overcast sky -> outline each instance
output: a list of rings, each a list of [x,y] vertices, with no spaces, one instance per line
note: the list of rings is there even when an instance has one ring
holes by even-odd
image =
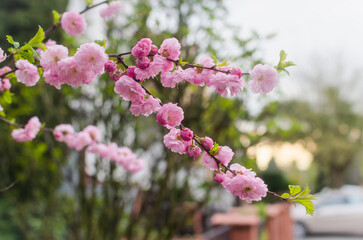
[[[291,96],[298,93],[300,84],[304,80],[301,73],[313,74],[322,68],[328,74],[335,74],[334,70],[340,61],[345,70],[343,79],[338,84],[344,85],[351,75],[358,69],[363,69],[363,17],[362,13],[363,7],[363,1],[355,0],[306,0],[302,1],[290,0],[226,0],[230,14],[229,19],[233,22],[242,26],[246,35],[250,30],[254,30],[263,35],[274,33],[278,34],[275,38],[266,42],[263,47],[263,51],[266,62],[274,64],[278,61],[278,53],[282,48],[289,54],[288,58],[294,61],[298,66],[291,69],[291,76],[289,80],[283,77],[282,82],[283,86],[280,86],[286,94]],[[348,86],[352,88],[357,89],[357,86]],[[332,76],[331,81],[335,81]]]

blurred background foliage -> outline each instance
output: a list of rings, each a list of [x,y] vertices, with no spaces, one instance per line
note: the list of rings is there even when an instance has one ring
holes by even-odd
[[[59,91],[41,81],[36,87],[26,88],[12,82],[13,104],[6,110],[7,118],[23,123],[30,117],[35,115],[50,128],[62,123],[72,123],[78,131],[89,124],[95,124],[104,131],[104,142],[112,142],[130,147],[147,163],[146,170],[133,176],[118,167],[84,152],[75,152],[54,141],[51,135],[43,133],[30,143],[17,143],[11,139],[9,126],[0,123],[0,187],[18,181],[11,190],[0,193],[0,232],[3,239],[121,239],[170,239],[174,236],[194,235],[193,218],[201,212],[208,217],[216,207],[225,210],[232,204],[240,206],[241,201],[232,197],[220,186],[212,181],[212,173],[203,167],[200,159],[194,160],[188,157],[172,153],[163,147],[162,140],[167,131],[154,121],[153,117],[135,117],[128,111],[129,105],[113,92],[114,83],[105,74],[90,85],[79,88],[64,87]],[[292,142],[312,140],[318,147],[314,154],[315,185],[317,189],[326,185],[337,186],[346,182],[343,171],[356,159],[361,139],[351,140],[351,132],[355,129],[360,129],[361,118],[340,98],[335,89],[328,88],[324,91],[325,101],[319,106],[313,106],[301,101],[271,102],[257,115],[251,115],[245,99],[246,94],[233,98],[223,98],[210,89],[197,87],[190,84],[181,84],[176,89],[163,88],[157,78],[146,82],[145,86],[164,102],[176,102],[185,110],[184,124],[200,136],[209,136],[220,144],[229,146],[236,152],[233,161],[258,171],[255,156],[247,154],[248,149],[262,142],[288,141]],[[102,30],[107,41],[107,52],[114,53],[129,51],[141,38],[148,37],[158,46],[165,38],[176,37],[181,43],[183,61],[194,62],[202,55],[215,56],[222,61],[227,59],[234,65],[242,66],[243,71],[262,60],[258,57],[259,41],[273,36],[259,36],[256,32],[244,39],[238,37],[241,28],[223,21],[227,12],[221,0],[182,0],[168,1],[124,0],[124,12],[114,20],[107,22]],[[43,1],[1,0],[0,5],[1,33],[0,46],[9,46],[4,37],[7,33],[21,43],[33,36],[39,24],[45,29],[52,24],[51,10],[55,9],[61,13],[66,9],[68,2],[56,0]],[[259,173],[273,191],[284,191],[289,183],[304,182],[312,178],[294,178],[294,170],[282,169],[272,160],[266,170]],[[51,34],[49,38],[74,49],[88,40],[70,38],[59,30]],[[266,131],[258,131],[257,127],[247,132],[240,128],[246,123],[252,123],[256,126],[265,126]],[[99,10],[93,9],[86,16],[91,19]],[[289,121],[288,127],[279,125],[282,118]],[[134,59],[126,57],[127,64],[134,64]],[[88,41],[94,41],[91,34]]]

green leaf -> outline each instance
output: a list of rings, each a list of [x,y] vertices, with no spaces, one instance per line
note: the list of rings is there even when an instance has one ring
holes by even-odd
[[[56,25],[59,21],[61,17],[61,16],[57,11],[53,10],[52,12],[53,16],[53,24]]]
[[[6,38],[9,43],[13,45],[14,45],[14,41],[12,37],[13,36],[7,35],[6,34]]]
[[[103,47],[105,47],[107,42],[107,40],[95,40],[94,42]]]
[[[281,50],[280,53],[280,63],[284,62],[286,59],[287,55],[285,51],[283,50]]]
[[[45,37],[45,35],[43,30],[40,25],[36,34],[27,44],[28,45],[31,47],[38,47],[39,44],[41,44]]]
[[[7,90],[3,91],[3,95],[2,95],[4,100],[7,104],[11,104],[12,102],[12,95],[13,95],[10,91],[9,89],[5,89]]]
[[[87,4],[87,5],[91,6],[93,4],[93,0],[85,0]]]
[[[23,51],[25,52],[21,52],[20,54],[23,58],[27,60],[31,63],[34,63],[34,59],[33,54],[27,51]]]
[[[39,59],[41,58],[40,54],[32,47],[30,48],[34,56]]]
[[[301,187],[297,185],[289,185],[290,195],[293,196],[301,192]]]
[[[216,56],[213,55],[212,57],[214,60],[215,65],[217,65],[218,62]]]
[[[314,200],[316,199],[314,195],[310,194],[310,190],[309,187],[307,187],[303,190],[301,192],[301,187],[299,186],[294,186],[290,185],[289,187],[291,196],[288,200],[290,202],[295,203],[293,204],[298,203],[304,206],[307,214],[313,215],[314,211],[314,204],[313,206],[312,200]]]
[[[227,66],[228,65],[228,61],[227,60],[223,62],[218,64],[218,65],[215,66],[220,67]]]
[[[275,67],[279,73],[283,71],[287,73],[288,75],[289,73],[286,69],[286,68],[291,66],[295,66],[295,64],[291,61],[285,61],[287,56],[286,52],[283,50],[281,50],[280,53],[280,58],[279,62]]]
[[[6,37],[7,41],[11,44],[16,48],[18,48],[20,46],[19,42],[14,42],[13,38],[9,35],[6,35]]]
[[[281,197],[286,199],[291,197],[292,196],[288,193],[283,193],[281,196]]]
[[[209,150],[210,154],[214,156],[215,155],[216,155],[219,150],[219,144],[216,142],[214,142],[213,148]]]

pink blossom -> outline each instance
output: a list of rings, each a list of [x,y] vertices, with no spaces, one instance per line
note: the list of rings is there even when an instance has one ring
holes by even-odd
[[[66,140],[67,136],[72,135],[74,133],[74,129],[72,125],[68,124],[60,124],[54,128],[53,133],[55,139],[60,142],[64,142]]]
[[[240,165],[241,164],[235,163],[229,167],[234,173],[233,173],[229,171],[227,171],[225,175],[225,179],[222,184],[227,190],[229,186],[231,181],[235,175],[234,172],[235,173],[241,175],[247,175],[251,177],[255,177],[256,175],[256,173],[250,169],[246,169],[245,167]]]
[[[109,60],[105,63],[104,67],[106,72],[112,73],[116,71],[117,69],[117,65],[114,61],[110,60]]]
[[[62,84],[66,83],[66,80],[64,76],[57,75],[59,74],[59,71],[57,70],[48,70],[43,73],[43,76],[45,80],[45,82],[53,86],[58,89],[60,89]]]
[[[159,50],[159,54],[167,58],[174,60],[178,60],[178,58],[180,54],[180,50],[181,46],[177,39],[175,38],[168,38],[170,39],[165,39],[161,45]]]
[[[164,87],[169,87],[174,88],[176,85],[177,84],[181,82],[186,78],[185,75],[184,71],[182,68],[178,67],[178,69],[172,72],[166,71],[167,72],[162,72],[160,76],[161,82]]]
[[[89,70],[93,71],[95,75],[102,74],[104,71],[104,66],[105,64],[108,60],[108,56],[105,52],[105,48],[93,42],[91,43],[82,44],[79,49],[78,47],[76,54],[75,53],[74,58],[79,67],[85,70]]]
[[[225,174],[222,172],[220,173],[216,173],[214,176],[214,181],[219,182],[217,183],[221,183],[224,182],[225,178]]]
[[[110,160],[117,162],[119,165],[124,166],[129,163],[129,162],[134,161],[138,158],[137,157],[128,147],[119,147],[114,143],[113,142],[110,146],[112,150],[109,152],[113,152],[112,153],[110,156]]]
[[[31,64],[26,60],[18,60],[15,64],[18,70],[15,71],[15,74],[17,78],[17,81],[20,82],[24,83],[27,86],[34,86],[38,81],[40,77],[39,76],[38,70],[37,67]]]
[[[7,55],[6,55],[1,47],[0,48],[0,63],[6,60]]]
[[[213,156],[218,160],[218,162],[223,164],[223,165],[227,166],[232,159],[232,158],[234,154],[232,150],[227,146],[220,146],[217,151],[217,154]],[[207,153],[205,153],[203,157],[203,162],[205,165],[207,167],[213,170],[218,170],[219,168],[215,160]]]
[[[132,173],[136,173],[143,169],[145,165],[145,162],[141,160],[135,160],[137,161],[133,161],[129,163],[125,169],[126,169]]]
[[[169,61],[164,57],[159,55],[155,55],[150,63],[149,67],[145,69],[136,68],[134,72],[136,76],[135,75],[136,79],[142,81],[150,77],[154,77],[155,76],[161,72],[166,72],[172,70],[174,66],[173,62]]]
[[[241,78],[243,75],[243,74],[241,69],[237,67],[233,67],[231,71],[230,72],[231,75],[235,75],[239,77],[237,78]]]
[[[199,157],[200,156],[202,151],[198,146],[194,145],[190,145],[187,149],[187,153],[190,157],[195,158]]]
[[[158,47],[156,45],[152,44],[151,47],[150,55],[151,54],[152,55],[156,55],[158,52]]]
[[[116,81],[118,81],[121,77],[123,75],[117,72],[119,71],[112,73],[110,73],[110,76],[111,80]]]
[[[267,186],[263,181],[263,180],[257,177],[253,177],[249,175],[240,175],[238,174],[232,178],[228,186],[227,190],[231,192],[233,195],[238,196],[241,200],[245,200],[247,203],[251,203],[253,201],[260,201],[262,197],[265,197],[268,191]]]
[[[70,57],[60,60],[58,66],[59,71],[58,73],[59,77],[65,79],[66,83],[74,87],[76,87],[80,86],[84,84],[88,84],[92,82],[94,78],[94,72],[90,69],[80,68],[76,61],[75,61],[74,57]]]
[[[49,47],[54,46],[56,45],[56,41],[52,40],[53,39],[48,39],[46,43],[45,41],[45,46],[49,48]],[[37,47],[36,52],[38,52],[38,54],[40,54],[44,51],[40,48],[38,48]]]
[[[158,112],[156,119],[157,122],[166,127],[169,129],[174,127],[180,125],[182,120],[184,119],[184,113],[182,109],[183,108],[178,107],[177,104],[169,103],[165,104],[164,104]]]
[[[217,72],[217,73],[211,75],[209,82],[209,86],[211,86],[215,87],[216,91],[223,97],[227,97],[229,92],[231,96],[237,95],[241,90],[242,92],[244,82],[243,81],[238,75],[226,74],[221,72]]]
[[[0,112],[4,110],[2,106],[1,105],[0,103]]]
[[[188,128],[183,128],[180,135],[183,140],[185,141],[189,141],[193,139],[193,132]]]
[[[83,33],[86,31],[87,25],[86,21],[85,20],[81,14],[71,11],[70,11],[63,13],[63,14],[61,18],[61,26],[65,31],[67,34],[73,37]]]
[[[213,71],[207,69],[197,68],[190,68],[185,71],[187,75],[185,79],[187,81],[198,86],[204,86],[205,82],[207,82],[207,85],[210,86],[208,83]],[[212,67],[215,65],[213,59],[209,57],[202,57],[198,64],[200,64],[205,67]]]
[[[252,79],[248,83],[248,85],[251,89],[253,93],[262,93],[264,94],[269,92],[273,90],[273,89],[278,83],[278,73],[276,69],[268,65],[263,65],[259,64],[254,67],[254,69],[249,71],[250,75]]]
[[[79,133],[75,133],[66,137],[65,140],[66,143],[69,148],[72,148],[78,151],[82,150],[83,148],[92,143],[93,143],[93,141],[89,133],[85,132],[77,132]]]
[[[2,80],[0,77],[0,92],[5,91],[3,90],[9,89],[11,88],[11,84],[8,78],[3,78]],[[7,72],[11,71],[11,68],[10,68],[6,66],[0,69],[0,75],[1,75]]]
[[[141,69],[145,70],[146,69],[150,66],[150,60],[146,57],[142,57],[144,58],[140,58],[136,60],[136,66]]]
[[[120,12],[121,8],[121,2],[117,1],[113,1],[109,3],[107,7],[100,10],[100,16],[105,19],[109,19],[113,17],[119,12]]]
[[[213,146],[214,144],[213,140],[209,137],[206,137],[208,136],[202,138],[201,137],[200,142],[206,150],[210,150]]]
[[[127,70],[127,76],[131,77],[132,78],[136,77],[135,71],[136,67],[134,66],[129,66]]]
[[[131,52],[133,56],[134,56],[139,59],[143,58],[148,56],[151,50],[152,42],[149,38],[143,38],[133,47]]]
[[[99,142],[101,138],[101,135],[99,130],[96,126],[90,125],[89,125],[83,129],[82,132],[84,132],[88,133],[92,140],[92,142]]]
[[[41,56],[40,63],[42,67],[43,67],[45,71],[50,70],[54,70],[54,72],[57,68],[58,62],[63,59],[68,57],[68,49],[65,47],[61,45],[55,45],[50,47],[46,50],[41,52]]]
[[[130,109],[131,113],[135,116],[137,116],[141,114],[145,116],[148,116],[154,112],[156,112],[161,108],[160,101],[159,99],[155,99],[154,97],[150,96],[146,99],[145,98],[141,101],[132,102]]]
[[[98,154],[101,158],[110,159],[114,156],[118,147],[116,143],[112,143],[107,145],[102,143],[98,144],[92,143],[94,144],[89,145],[87,149],[87,151],[93,153]]]
[[[142,86],[134,80],[126,75],[123,75],[116,83],[114,89],[115,93],[119,94],[124,100],[133,102],[142,101],[146,93]]]
[[[19,142],[29,141],[35,138],[41,127],[41,124],[38,118],[39,117],[32,117],[27,123],[24,128],[14,129],[11,134],[15,141]]]
[[[180,154],[184,154],[187,153],[187,149],[192,143],[192,141],[183,141],[181,137],[180,136],[180,131],[179,129],[171,128],[169,133],[165,135],[163,139],[164,145],[168,148],[173,152],[176,152]]]

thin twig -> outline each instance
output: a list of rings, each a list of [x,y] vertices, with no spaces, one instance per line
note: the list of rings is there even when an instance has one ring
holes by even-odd
[[[284,201],[288,201],[288,199],[286,198],[281,197],[281,196],[274,192],[270,191],[267,192],[267,193],[274,196],[275,197],[279,198],[279,199]]]
[[[14,186],[18,181],[17,180],[13,182],[8,186],[4,188],[0,189],[0,192],[4,192],[8,190]]]

